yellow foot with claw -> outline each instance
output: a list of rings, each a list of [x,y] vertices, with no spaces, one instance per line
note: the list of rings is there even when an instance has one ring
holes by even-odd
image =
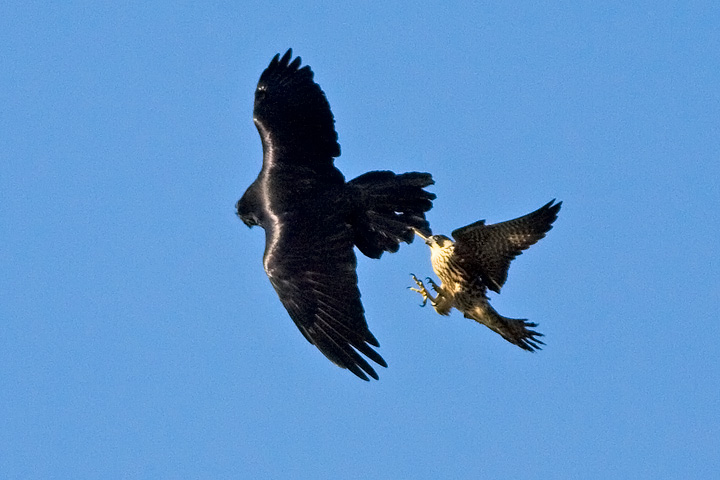
[[[429,277],[427,277],[426,280],[431,286],[433,290],[437,293],[440,293],[440,287]]]
[[[430,299],[432,302],[432,298],[426,288],[422,281],[420,281],[414,274],[410,274],[412,278],[418,287],[419,288],[408,287],[409,290],[416,292],[421,294],[423,298],[423,303],[419,306],[423,307],[426,306],[427,302]]]

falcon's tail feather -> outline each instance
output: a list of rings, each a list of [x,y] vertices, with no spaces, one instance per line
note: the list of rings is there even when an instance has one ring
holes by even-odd
[[[464,317],[472,319],[484,325],[499,334],[509,342],[514,344],[525,350],[532,352],[541,349],[541,345],[546,345],[538,337],[542,337],[543,334],[530,329],[537,327],[536,323],[529,322],[525,319],[515,319],[505,317],[499,314],[487,303],[483,303],[466,312]]]
[[[431,209],[435,195],[423,189],[434,183],[430,173],[411,172],[398,175],[390,171],[373,171],[359,176],[348,183],[356,189],[358,209],[352,221],[354,233],[354,243],[362,253],[371,258],[379,258],[383,252],[397,252],[400,242],[411,243],[417,230],[428,236],[432,234],[424,213]]]

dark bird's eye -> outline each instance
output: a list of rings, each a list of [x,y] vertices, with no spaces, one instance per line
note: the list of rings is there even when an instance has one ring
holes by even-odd
[[[259,87],[256,91],[255,98],[256,96],[256,100],[261,101],[265,99],[267,92],[265,88],[263,87]]]

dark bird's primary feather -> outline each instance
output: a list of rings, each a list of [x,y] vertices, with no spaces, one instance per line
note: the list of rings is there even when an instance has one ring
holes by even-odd
[[[379,259],[383,252],[396,252],[401,242],[411,243],[414,228],[430,236],[430,228],[425,216],[435,196],[423,189],[433,183],[431,174],[415,172],[398,174],[388,171],[369,172],[348,182],[334,164],[334,158],[341,154],[329,104],[309,66],[302,66],[299,56],[293,60],[290,49],[282,57],[276,55],[261,76],[255,93],[254,120],[262,140],[263,162],[261,172],[236,205],[238,216],[249,226],[259,225],[265,230],[266,242],[264,257],[265,270],[282,303],[303,335],[334,363],[349,370],[362,379],[379,378],[366,358],[385,368],[386,362],[374,349],[380,345],[367,326],[357,284],[355,246],[364,254]]]
[[[537,338],[543,335],[531,329],[538,325],[524,320],[500,316],[488,302],[487,289],[499,292],[506,280],[509,266],[513,259],[539,240],[551,229],[562,204],[553,200],[534,212],[512,220],[490,225],[481,220],[451,232],[455,241],[443,235],[426,236],[421,232],[416,232],[424,238],[431,249],[432,267],[442,282],[440,286],[431,283],[437,294],[434,298],[419,280],[413,276],[418,288],[414,290],[422,294],[425,301],[430,300],[437,313],[447,315],[453,307],[463,312],[465,317],[473,319],[498,333],[510,342],[530,351],[540,348],[544,343]]]

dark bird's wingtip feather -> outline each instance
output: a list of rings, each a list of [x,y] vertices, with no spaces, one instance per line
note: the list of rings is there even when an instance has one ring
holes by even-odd
[[[354,365],[349,365],[347,368],[355,375],[359,378],[365,381],[369,382],[369,378],[368,377],[358,366],[353,364]],[[374,369],[370,374],[375,380],[379,380],[379,378],[375,372],[374,373]]]

